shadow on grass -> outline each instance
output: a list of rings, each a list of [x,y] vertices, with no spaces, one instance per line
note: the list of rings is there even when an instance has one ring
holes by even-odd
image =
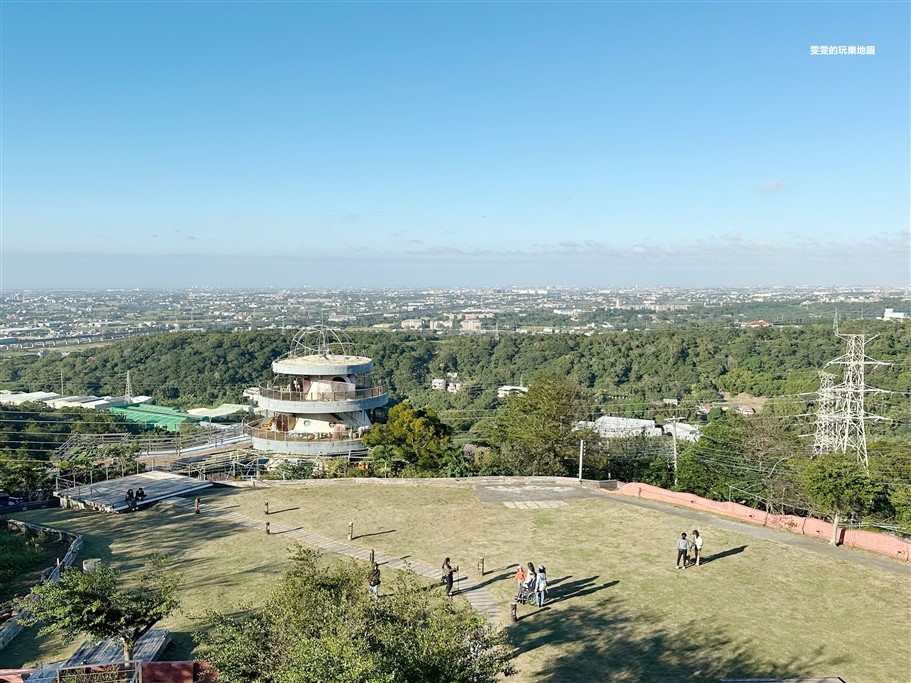
[[[742,546],[736,547],[707,556],[701,557],[700,561],[700,565],[708,563],[744,552],[748,546],[744,545]]]
[[[272,510],[268,513],[270,517],[271,516],[285,512],[294,511],[301,509],[298,507],[290,507],[286,508],[277,510]],[[241,507],[238,505],[236,506],[230,506],[233,507]]]
[[[615,580],[599,584],[595,584],[599,576],[594,576],[588,578],[559,584],[558,588],[550,590],[551,583],[547,592],[547,597],[548,601],[553,602],[565,601],[571,598],[585,596],[609,588],[618,584],[620,580]]]
[[[386,530],[368,533],[354,535],[353,539],[358,539],[387,534],[393,533],[397,530],[394,529]]]
[[[511,571],[507,570],[498,574],[489,575],[483,581],[479,581],[471,586],[461,590],[462,593],[467,593],[484,587],[495,582],[509,578],[514,574]],[[459,580],[467,580],[467,577],[460,577]]]
[[[567,609],[540,609],[524,616],[510,631],[510,639],[522,654],[547,645],[556,651],[530,680],[540,683],[567,683],[611,680],[642,683],[687,681],[716,682],[726,677],[758,678],[762,677],[775,678],[805,676],[824,669],[833,670],[844,658],[823,658],[821,649],[771,661],[757,656],[749,640],[735,640],[704,622],[693,620],[668,628],[665,620],[647,613],[628,614],[622,611],[620,600],[612,596],[605,596],[595,603]]]

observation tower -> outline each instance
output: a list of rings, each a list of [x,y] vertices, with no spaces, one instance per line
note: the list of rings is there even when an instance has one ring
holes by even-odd
[[[254,388],[249,393],[259,408],[257,417],[245,422],[244,431],[252,437],[254,450],[305,456],[360,456],[367,451],[360,438],[371,427],[371,411],[386,404],[388,399],[386,387],[361,376],[373,370],[373,359],[353,354],[351,340],[340,331],[320,325],[301,329],[294,337],[289,353],[273,361],[272,370],[278,376],[267,386]]]

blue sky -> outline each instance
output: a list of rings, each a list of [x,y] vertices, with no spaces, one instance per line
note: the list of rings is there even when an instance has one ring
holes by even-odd
[[[2,6],[2,159],[3,283],[4,287],[239,285],[761,284],[766,283],[909,283],[911,17],[908,2],[432,3],[2,2]],[[876,55],[810,55],[812,45],[876,46]]]

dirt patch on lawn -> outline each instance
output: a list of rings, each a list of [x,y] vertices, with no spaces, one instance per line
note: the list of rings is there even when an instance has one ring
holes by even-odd
[[[745,393],[741,393],[733,396],[727,392],[722,394],[725,401],[732,405],[754,408],[758,413],[770,399],[766,397],[758,397]]]

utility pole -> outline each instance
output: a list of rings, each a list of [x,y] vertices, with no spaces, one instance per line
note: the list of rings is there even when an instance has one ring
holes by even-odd
[[[672,425],[673,459],[674,481],[674,487],[678,487],[678,460],[677,437],[676,423],[683,418],[679,417],[674,417],[669,419]]]
[[[580,440],[579,459],[579,465],[578,478],[581,483],[582,480],[583,461],[584,451],[584,440]]]
[[[132,393],[132,389],[130,371],[128,370],[126,374],[126,386],[124,398],[127,403],[132,403],[133,396]]]
[[[63,369],[61,369],[60,372],[60,391],[61,395],[64,395],[64,378]]]

